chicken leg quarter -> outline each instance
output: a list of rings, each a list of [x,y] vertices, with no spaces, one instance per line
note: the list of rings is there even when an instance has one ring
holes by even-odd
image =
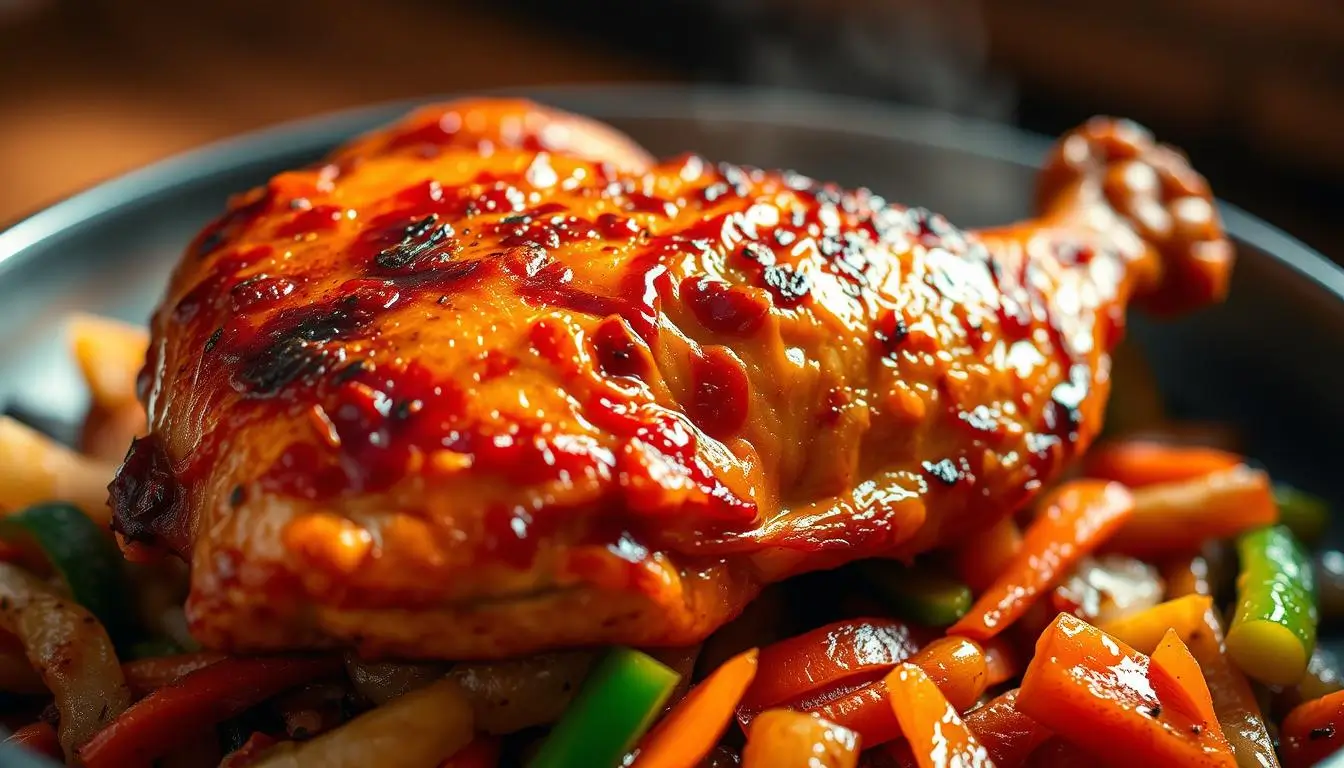
[[[428,108],[238,197],[188,248],[153,319],[151,352],[140,384],[152,431],[134,444],[111,489],[115,526],[128,548],[169,550],[191,562],[190,629],[206,646],[238,652],[349,646],[371,656],[454,659],[500,657],[559,647],[614,643],[649,646],[694,644],[738,613],[766,583],[865,557],[915,555],[1019,509],[1098,433],[1109,383],[1109,350],[1121,336],[1130,299],[1158,311],[1183,311],[1222,297],[1232,260],[1205,183],[1180,156],[1129,123],[1098,118],[1063,138],[1045,164],[1037,219],[995,230],[963,233],[939,215],[804,177],[685,156],[659,163],[611,127],[518,100],[469,100]]]

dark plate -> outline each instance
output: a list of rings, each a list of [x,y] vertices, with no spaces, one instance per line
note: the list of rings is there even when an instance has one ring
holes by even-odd
[[[0,232],[0,403],[66,428],[78,421],[87,400],[57,328],[70,312],[85,310],[143,323],[181,250],[198,228],[221,210],[227,195],[264,181],[275,172],[314,160],[341,140],[394,119],[415,105],[396,103],[326,116],[249,135],[160,163],[81,193]],[[529,93],[543,102],[595,116],[628,132],[659,156],[692,149],[709,157],[770,167],[785,167],[850,185],[866,185],[893,200],[919,204],[944,213],[963,227],[999,223],[1028,215],[1034,172],[1049,142],[1005,127],[867,102],[782,92],[645,86],[536,90]],[[1344,503],[1344,483],[1335,482],[1344,425],[1344,400],[1336,391],[1344,366],[1344,273],[1295,240],[1234,207],[1223,205],[1224,220],[1237,241],[1240,259],[1228,303],[1179,322],[1157,325],[1135,320],[1134,332],[1153,357],[1162,389],[1181,416],[1232,421],[1242,429],[1251,453],[1265,461],[1278,476]]]

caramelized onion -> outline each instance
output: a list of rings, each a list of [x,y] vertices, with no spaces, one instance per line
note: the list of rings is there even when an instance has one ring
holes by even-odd
[[[8,563],[0,563],[0,627],[18,637],[30,662],[54,696],[56,707],[60,715],[59,738],[66,755],[74,756],[77,748],[129,706],[131,696],[113,646],[103,626],[86,610],[27,572]]]
[[[381,768],[420,768],[437,764],[465,747],[473,739],[474,731],[471,703],[453,680],[441,680],[398,697],[313,740],[301,743],[286,742],[264,753],[250,768],[364,768],[377,765]]]
[[[448,665],[433,663],[393,662],[371,662],[361,660],[353,654],[347,654],[345,661],[346,670],[355,690],[375,705],[380,705],[394,698],[427,685],[444,676],[448,670]]]
[[[459,683],[471,702],[479,730],[496,735],[512,733],[529,727],[551,723],[557,720],[576,694],[596,657],[591,650],[540,654],[525,658],[487,663],[463,663],[453,668],[449,677]]]

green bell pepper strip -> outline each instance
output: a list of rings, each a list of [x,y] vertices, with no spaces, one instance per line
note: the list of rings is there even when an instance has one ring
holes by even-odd
[[[1237,584],[1237,601],[1232,622],[1226,637],[1226,647],[1233,662],[1248,676],[1271,685],[1294,685],[1302,678],[1315,647],[1318,616],[1314,575],[1310,559],[1286,526],[1276,525],[1244,533],[1237,541],[1241,569]]]
[[[872,587],[878,599],[892,610],[896,617],[931,627],[946,627],[952,625],[969,611],[974,602],[972,592],[968,586],[943,574],[921,567],[907,567],[891,560],[870,560],[859,563],[857,567],[865,582]]]
[[[45,503],[29,507],[0,520],[0,538],[21,547],[35,547],[47,560],[66,585],[72,598],[96,616],[114,639],[126,625],[129,610],[126,604],[128,589],[123,559],[110,534],[73,505],[65,503]]]
[[[1282,484],[1275,484],[1272,491],[1280,513],[1280,523],[1287,526],[1298,540],[1308,547],[1312,547],[1322,539],[1330,523],[1330,509],[1324,500],[1290,486]]]
[[[589,674],[577,696],[528,764],[528,768],[616,768],[656,718],[680,678],[676,672],[645,654],[628,648],[616,647],[608,651]]]

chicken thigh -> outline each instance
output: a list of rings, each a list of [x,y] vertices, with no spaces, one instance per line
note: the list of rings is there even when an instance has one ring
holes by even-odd
[[[795,174],[714,162],[692,154],[659,162],[613,128],[521,100],[467,100],[425,109],[241,196],[189,246],[153,319],[151,351],[140,383],[151,432],[134,444],[111,488],[115,527],[129,550],[166,549],[191,562],[190,629],[205,646],[239,652],[350,646],[369,656],[455,659],[505,657],[551,648],[613,643],[649,646],[694,644],[731,618],[768,582],[866,557],[907,557],[949,542],[1020,508],[1098,433],[1109,383],[1109,350],[1121,336],[1131,298],[1163,312],[1195,308],[1222,295],[1232,260],[1206,185],[1181,157],[1130,123],[1099,118],[1062,139],[1046,163],[1039,195],[1040,219],[990,231],[963,233],[937,214]]]

